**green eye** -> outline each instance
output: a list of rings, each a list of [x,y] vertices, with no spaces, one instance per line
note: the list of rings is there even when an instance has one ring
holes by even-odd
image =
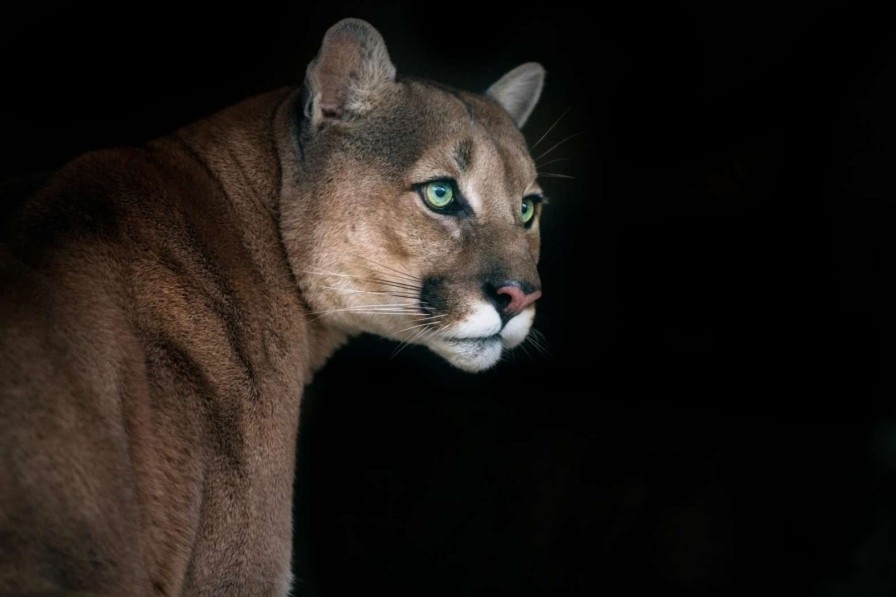
[[[521,208],[521,214],[522,222],[527,225],[533,220],[535,213],[535,200],[530,197],[526,197],[522,199]]]
[[[422,190],[422,194],[424,199],[429,206],[438,210],[443,210],[451,205],[455,200],[455,194],[453,186],[450,182],[444,181],[433,181],[425,184]]]

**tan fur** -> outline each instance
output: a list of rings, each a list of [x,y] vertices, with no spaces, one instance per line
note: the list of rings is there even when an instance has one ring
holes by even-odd
[[[317,312],[384,303],[383,295],[414,279],[436,275],[446,280],[439,320],[425,329],[433,336],[463,318],[489,271],[537,286],[538,230],[522,228],[515,211],[522,196],[536,191],[534,167],[512,118],[493,100],[415,81],[394,81],[386,70],[364,62],[377,88],[353,81],[337,116],[314,113],[316,84],[310,76],[308,101],[296,90],[283,90],[254,98],[143,147],[90,153],[69,164],[5,226],[0,257],[0,594],[211,595],[286,595],[290,585],[292,483],[300,397],[313,372],[353,333],[369,331],[408,341],[422,313]],[[477,218],[462,221],[428,211],[412,186],[435,175],[451,175],[478,197]],[[465,173],[451,156],[460,140],[470,142],[473,156]],[[371,36],[370,27],[351,20],[339,31]],[[389,61],[384,46],[374,45],[374,61]],[[416,306],[410,296],[389,299]],[[341,62],[321,51],[326,64]]]

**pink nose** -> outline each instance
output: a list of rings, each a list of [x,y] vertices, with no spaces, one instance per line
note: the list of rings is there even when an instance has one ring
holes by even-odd
[[[510,297],[510,302],[504,309],[506,314],[515,315],[521,312],[541,297],[542,293],[539,289],[529,294],[525,294],[522,289],[517,286],[509,285],[498,289],[497,292],[498,295],[506,295]]]

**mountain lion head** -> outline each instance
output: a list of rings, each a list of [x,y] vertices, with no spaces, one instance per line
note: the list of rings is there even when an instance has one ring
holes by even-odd
[[[281,205],[283,238],[297,281],[312,312],[318,320],[347,333],[371,332],[399,341],[424,345],[464,371],[485,370],[499,361],[502,351],[519,345],[529,333],[542,287],[536,267],[539,253],[539,220],[543,199],[534,164],[520,129],[538,101],[545,76],[542,66],[527,62],[506,74],[482,95],[460,91],[422,80],[398,77],[379,32],[363,21],[347,19],[327,31],[319,53],[307,69],[303,106],[305,117],[297,133],[299,162],[291,175],[297,182]]]

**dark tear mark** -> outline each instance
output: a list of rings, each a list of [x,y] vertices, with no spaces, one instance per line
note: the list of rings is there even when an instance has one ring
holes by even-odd
[[[472,140],[468,139],[464,139],[457,144],[453,153],[453,157],[460,171],[466,171],[472,162],[473,146]]]

